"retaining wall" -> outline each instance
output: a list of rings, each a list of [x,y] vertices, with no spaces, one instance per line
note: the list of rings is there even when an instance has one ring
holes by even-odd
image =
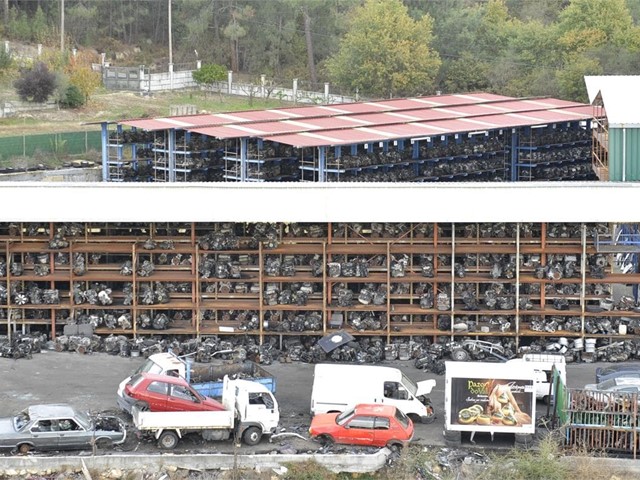
[[[51,472],[80,471],[84,463],[89,470],[107,471],[112,470],[137,470],[156,471],[162,469],[210,470],[225,469],[258,469],[262,470],[276,468],[291,463],[297,463],[313,460],[334,472],[368,473],[376,471],[384,466],[391,451],[385,448],[373,454],[359,455],[335,454],[266,454],[244,455],[214,454],[182,455],[169,454],[151,455],[130,455],[120,454],[116,455],[76,456],[27,456],[3,457],[1,473],[10,476]]]
[[[19,172],[0,174],[0,182],[29,181],[60,182],[100,182],[102,179],[102,172],[101,167],[93,167],[89,168],[70,168],[55,170],[45,170],[39,171]]]

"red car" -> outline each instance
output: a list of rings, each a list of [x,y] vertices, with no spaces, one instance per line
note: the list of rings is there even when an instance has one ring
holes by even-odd
[[[124,389],[124,394],[128,401],[142,410],[159,411],[215,411],[224,410],[224,406],[219,402],[211,398],[205,397],[194,390],[184,378],[156,374],[142,373],[133,376]]]
[[[395,448],[405,446],[413,438],[414,430],[413,422],[402,412],[394,406],[379,404],[360,404],[341,413],[316,414],[312,420],[309,432],[311,437],[327,443],[336,443],[366,446],[389,447]]]

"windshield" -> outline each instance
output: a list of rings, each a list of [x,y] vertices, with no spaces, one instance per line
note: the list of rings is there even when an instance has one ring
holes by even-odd
[[[336,424],[341,425],[345,423],[353,417],[355,413],[355,408],[351,408],[339,414],[336,418]]]
[[[409,424],[409,420],[408,418],[403,412],[396,408],[395,417],[398,421],[404,428],[408,428]]]
[[[90,416],[86,413],[84,412],[76,411],[76,415],[75,416],[77,420],[82,426],[84,429],[88,426],[92,426],[93,423]]]
[[[417,385],[408,377],[403,373],[402,376],[402,382],[403,384],[411,394],[415,397],[416,395],[417,389]]]
[[[26,426],[29,422],[30,418],[27,412],[25,411],[24,411],[20,413],[14,418],[16,430],[20,430]]]
[[[141,374],[139,373],[143,373],[162,374],[162,367],[151,360],[147,359],[134,373],[134,375]]]

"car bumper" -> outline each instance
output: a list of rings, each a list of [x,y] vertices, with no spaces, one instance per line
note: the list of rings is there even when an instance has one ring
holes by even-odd
[[[133,405],[134,405],[136,401],[132,398],[127,395],[123,392],[123,393],[118,395],[117,398],[117,403],[120,409],[130,414],[131,414]]]

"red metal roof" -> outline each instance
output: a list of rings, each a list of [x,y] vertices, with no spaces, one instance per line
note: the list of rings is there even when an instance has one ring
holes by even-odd
[[[344,104],[294,107],[260,110],[254,110],[222,113],[169,117],[163,117],[151,119],[134,119],[121,121],[119,124],[151,131],[174,128],[183,129],[204,126],[216,126],[247,122],[274,121],[286,119],[298,119],[314,117],[323,117],[359,113],[371,113],[389,111],[396,111],[438,106],[449,106],[476,103],[502,101],[510,99],[511,97],[485,93],[463,95],[449,95],[394,99],[371,102],[348,103]]]
[[[358,127],[343,129],[335,129],[267,136],[262,139],[294,146],[299,148],[325,146],[344,145],[374,141],[415,138],[424,136],[460,133],[483,130],[558,123],[568,121],[587,120],[592,118],[592,108],[588,105],[580,105],[567,108],[520,113],[508,113],[451,119],[426,122],[412,122],[403,124],[383,125],[372,127]]]

